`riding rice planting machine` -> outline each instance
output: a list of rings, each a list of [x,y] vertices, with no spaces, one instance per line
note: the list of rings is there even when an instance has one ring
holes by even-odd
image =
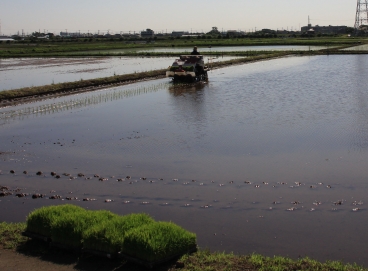
[[[176,59],[166,72],[166,77],[171,77],[174,81],[191,82],[208,81],[208,75],[209,67],[205,65],[203,55],[181,55],[179,59]]]

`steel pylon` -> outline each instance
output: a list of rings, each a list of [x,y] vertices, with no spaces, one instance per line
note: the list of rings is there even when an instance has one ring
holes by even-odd
[[[368,25],[368,0],[357,0],[357,4],[356,15],[355,23],[354,27],[356,31],[358,31],[362,25]]]

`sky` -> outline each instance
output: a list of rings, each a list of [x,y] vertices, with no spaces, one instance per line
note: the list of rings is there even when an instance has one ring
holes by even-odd
[[[102,33],[139,32],[148,28],[158,32],[186,31],[199,32],[207,32],[216,26],[220,31],[233,30],[252,31],[264,28],[277,29],[300,30],[301,26],[308,25],[308,15],[312,25],[341,25],[354,26],[357,1],[351,0],[218,0],[101,0],[0,0],[0,8],[1,34],[7,35],[19,33],[31,33],[35,31],[48,32],[58,34],[62,31],[88,33]]]

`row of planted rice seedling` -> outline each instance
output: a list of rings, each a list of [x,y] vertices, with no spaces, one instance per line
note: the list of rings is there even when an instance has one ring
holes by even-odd
[[[67,204],[58,206],[43,207],[30,213],[27,219],[27,233],[40,235],[49,238],[52,243],[56,243],[73,249],[80,248],[91,251],[97,251],[112,255],[120,253],[136,259],[148,262],[154,262],[161,261],[172,256],[182,254],[196,248],[196,235],[187,231],[173,223],[167,222],[157,222],[147,214],[132,214],[121,216],[108,211],[90,211],[77,206]]]

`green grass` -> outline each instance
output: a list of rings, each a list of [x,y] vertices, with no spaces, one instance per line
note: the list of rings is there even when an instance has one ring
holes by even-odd
[[[162,47],[166,48],[181,47],[191,47],[195,45],[199,47],[234,46],[291,45],[313,45],[317,46],[334,45],[352,45],[359,42],[363,43],[367,42],[367,38],[362,37],[356,38],[353,37],[349,38],[346,35],[337,37],[289,38],[240,38],[220,39],[216,38],[208,39],[173,39],[159,39],[153,43],[143,44],[124,41],[109,41],[105,40],[89,42],[78,41],[68,42],[59,42],[47,41],[36,43],[0,43],[0,57],[30,57],[53,56],[65,56],[73,52],[84,52],[84,55],[88,55],[88,51],[103,51],[115,49],[125,49],[133,53],[136,49],[148,49],[154,47]]]
[[[47,237],[51,237],[51,225],[61,216],[66,216],[70,214],[83,212],[85,210],[82,208],[74,205],[66,204],[67,205],[54,206],[42,207],[30,213],[27,218],[27,225],[26,230],[32,233],[40,234]]]
[[[109,211],[87,211],[83,209],[83,211],[61,214],[56,219],[52,221],[51,225],[51,241],[57,243],[75,248],[82,247],[83,241],[82,237],[84,232],[88,230],[92,225],[97,225],[102,222],[112,219],[117,216]]]
[[[295,271],[299,270],[318,271],[367,271],[367,269],[355,264],[346,264],[336,261],[328,261],[324,263],[310,259],[308,257],[295,260],[285,257],[276,256],[272,257],[266,257],[258,254],[244,255],[236,255],[229,253],[211,252],[207,250],[200,250],[196,253],[191,255],[184,255],[179,261],[185,265],[182,271],[241,271],[246,270],[269,271]]]
[[[130,230],[134,228],[137,228],[143,225],[156,222],[148,215],[144,214],[132,214],[124,216],[117,216],[110,220],[103,221],[88,228],[83,234],[83,247],[86,249],[101,251],[112,254],[117,253],[121,251],[122,245],[124,239],[124,235]]]
[[[21,234],[25,229],[27,224],[23,223],[11,223],[1,222],[0,225],[0,243],[4,248],[9,249],[13,249],[17,247],[20,243],[24,242],[27,238],[22,236]]]
[[[131,256],[138,258],[142,260],[151,262],[154,261],[158,261],[177,254],[180,254],[196,247],[196,235],[185,230],[176,224],[168,222],[158,222],[145,225],[138,228],[135,228],[127,232],[124,238],[122,252]]]
[[[158,270],[171,271],[177,270],[186,271],[242,271],[246,270],[251,271],[269,270],[272,271],[276,270],[289,271],[368,271],[368,269],[355,264],[345,264],[337,261],[328,261],[323,263],[309,258],[303,258],[294,260],[286,257],[274,256],[276,257],[266,257],[258,254],[244,255],[236,255],[232,253],[211,252],[207,250],[200,249],[195,253],[183,256],[177,261],[183,264],[183,268],[177,269],[171,266],[158,268]],[[7,249],[16,250],[21,249],[22,253],[31,254],[35,251],[40,251],[37,257],[42,257],[43,254],[50,256],[54,254],[58,257],[58,263],[62,262],[63,255],[56,251],[49,250],[46,243],[28,241],[28,238],[22,236],[21,233],[26,227],[26,223],[14,223],[0,222],[0,246]],[[75,258],[75,264],[81,264],[80,258]],[[134,267],[126,270],[141,270]],[[67,261],[70,265],[70,257],[66,256]],[[103,259],[98,260],[103,262]],[[121,264],[116,265],[121,267]],[[43,245],[42,249],[39,248]]]

